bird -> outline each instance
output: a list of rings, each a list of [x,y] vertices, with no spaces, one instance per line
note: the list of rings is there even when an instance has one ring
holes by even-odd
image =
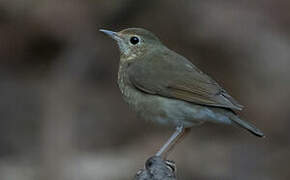
[[[212,78],[203,72],[189,60],[183,56],[168,48],[151,32],[142,28],[128,28],[118,32],[102,29],[99,30],[107,35],[116,41],[118,45],[120,53],[120,57],[118,75],[118,85],[123,98],[130,108],[137,113],[137,115],[143,119],[176,128],[174,132],[163,146],[157,151],[156,156],[166,156],[183,138],[190,130],[193,126],[209,122],[226,124],[240,127],[259,137],[264,137],[264,133],[249,122],[239,117],[236,111],[240,111],[244,108],[235,99]]]

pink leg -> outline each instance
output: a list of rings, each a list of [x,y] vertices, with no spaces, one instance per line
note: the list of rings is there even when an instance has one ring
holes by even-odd
[[[175,145],[182,141],[182,140],[186,134],[190,131],[190,128],[185,128],[182,126],[178,126],[175,131],[172,135],[168,140],[161,148],[156,154],[156,156],[160,156],[164,155],[165,158],[169,152],[175,147]]]

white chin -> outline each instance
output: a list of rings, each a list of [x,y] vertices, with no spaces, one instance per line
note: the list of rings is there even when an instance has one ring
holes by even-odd
[[[128,47],[124,44],[122,42],[118,41],[118,45],[121,52],[122,53],[126,55],[126,56],[129,55],[130,51]]]

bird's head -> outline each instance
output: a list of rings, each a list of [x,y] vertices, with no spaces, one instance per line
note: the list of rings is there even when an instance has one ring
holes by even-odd
[[[108,35],[112,38],[117,41],[120,51],[121,55],[121,59],[130,60],[147,54],[163,46],[159,39],[152,33],[150,31],[140,28],[129,28],[123,30],[119,32],[115,32],[107,30],[101,29],[100,31]]]

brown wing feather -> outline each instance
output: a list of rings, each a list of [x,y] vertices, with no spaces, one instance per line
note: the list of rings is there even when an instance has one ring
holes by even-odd
[[[233,109],[240,110],[242,109],[241,105],[238,106],[233,104],[233,102],[223,96],[222,94],[218,95],[202,95],[202,93],[196,93],[182,89],[176,88],[171,88],[171,92],[173,97],[187,101],[192,102],[199,104],[211,106],[224,107]]]
[[[218,85],[219,84],[202,72],[185,58],[169,50],[168,52],[157,56],[153,54],[142,59],[136,61],[129,66],[128,73],[130,82],[137,88],[147,93],[178,99],[198,104],[204,105],[228,108],[237,110],[241,110],[243,106],[238,103],[223,89]]]

